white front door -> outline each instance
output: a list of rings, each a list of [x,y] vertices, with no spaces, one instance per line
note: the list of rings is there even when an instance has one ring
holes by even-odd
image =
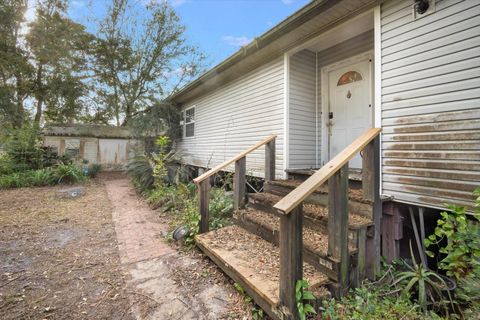
[[[371,64],[367,57],[366,60],[332,70],[328,74],[329,100],[329,112],[327,116],[327,123],[329,138],[329,159],[331,159],[340,152],[354,140],[365,131],[372,126],[371,85]],[[363,166],[360,155],[356,155],[349,163],[350,168],[359,169]]]

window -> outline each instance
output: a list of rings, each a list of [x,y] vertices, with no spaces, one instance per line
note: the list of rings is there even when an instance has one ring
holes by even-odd
[[[359,72],[355,71],[349,71],[345,73],[338,79],[337,86],[339,86],[354,82],[363,80],[363,78]]]
[[[191,108],[185,110],[185,119],[184,124],[185,122],[185,127],[184,131],[185,133],[185,137],[193,137],[195,133],[195,107],[191,107]]]
[[[73,158],[75,158],[79,156],[79,147],[80,143],[79,139],[65,139],[65,154]]]

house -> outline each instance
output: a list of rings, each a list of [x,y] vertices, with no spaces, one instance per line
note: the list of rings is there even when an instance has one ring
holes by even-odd
[[[331,288],[339,294],[352,282],[353,274],[361,278],[372,271],[365,263],[378,264],[380,253],[389,260],[400,257],[400,240],[417,228],[417,218],[422,232],[415,232],[420,252],[425,229],[424,213],[433,213],[450,203],[472,206],[472,192],[480,183],[480,2],[472,0],[391,0],[383,1],[361,0],[318,0],[310,3],[174,94],[171,99],[181,107],[184,118],[182,139],[177,144],[187,164],[210,170],[195,180],[199,187],[202,235],[197,238],[200,247],[236,281],[241,283],[260,306],[274,318],[295,317],[292,287],[301,275],[303,258],[327,276]],[[265,192],[281,197],[270,202],[256,194],[247,195],[248,204],[259,210],[268,211],[280,221],[272,227],[249,218],[253,213],[243,213],[239,219],[245,229],[280,247],[279,281],[261,277],[253,268],[252,256],[241,261],[241,248],[221,251],[221,245],[213,243],[223,236],[208,234],[208,177],[219,170],[236,171],[236,208],[245,207],[245,174],[266,179]],[[328,210],[328,251],[315,256],[307,246],[305,238],[307,227],[313,221],[302,205],[324,196]],[[346,193],[344,175],[349,175],[351,187],[355,180],[363,180],[363,192],[369,196],[371,225],[358,233],[349,226],[348,211],[360,211],[365,202],[355,200],[355,192]],[[223,235],[226,239],[243,230],[231,229]],[[348,242],[357,241],[355,256],[348,248]],[[328,186],[323,194],[317,187],[328,179]],[[405,229],[404,221],[411,218],[412,224]],[[304,245],[302,249],[302,220]]]
[[[133,137],[132,133],[126,127],[118,127],[99,125],[71,124],[73,125],[46,126],[43,131],[44,141],[44,145],[51,147],[60,155],[68,154],[74,158],[85,160],[92,164],[100,164],[104,170],[123,170],[129,159],[144,152],[144,142]]]

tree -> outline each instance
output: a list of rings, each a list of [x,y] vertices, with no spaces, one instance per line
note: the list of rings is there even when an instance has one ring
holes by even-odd
[[[131,123],[132,116],[151,106],[199,73],[199,66],[203,58],[196,48],[187,44],[184,37],[185,27],[181,25],[178,17],[167,1],[153,1],[144,7],[142,2],[137,2],[126,0],[113,0],[106,17],[99,23],[96,47],[96,62],[95,66],[98,83],[97,88],[97,94],[111,110],[118,125]]]
[[[0,107],[0,119],[3,128],[9,126],[16,128],[20,128],[23,124],[25,118],[24,101],[28,95],[29,89],[29,83],[28,79],[32,69],[28,61],[28,54],[21,42],[21,29],[27,7],[27,0],[3,0],[0,6]]]
[[[90,76],[88,64],[88,58],[92,42],[94,37],[86,32],[84,26],[71,20],[67,16],[67,1],[61,0],[44,0],[37,3],[36,18],[30,25],[30,29],[26,38],[31,55],[32,63],[35,68],[34,76],[32,80],[32,93],[35,99],[35,112],[34,123],[39,124],[45,109],[47,120],[58,122],[69,122],[82,114],[85,108],[81,98],[87,94],[88,88],[85,82]]]

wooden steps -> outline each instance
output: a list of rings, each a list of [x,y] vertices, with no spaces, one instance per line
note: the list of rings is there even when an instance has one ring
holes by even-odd
[[[328,276],[331,280],[336,281],[338,274],[338,261],[332,259],[327,255],[328,247],[328,234],[326,228],[313,228],[305,223],[303,229],[303,248],[305,261],[311,264],[317,269]],[[270,213],[250,208],[237,211],[234,216],[236,223],[243,228],[269,242],[278,246],[279,242],[280,222],[279,217]],[[356,251],[356,239],[351,239],[349,251],[352,258]]]
[[[265,211],[277,215],[279,214],[273,209],[273,205],[283,197],[272,193],[264,192],[262,193],[252,193],[248,194],[248,206],[255,209]],[[317,226],[326,227],[328,223],[328,208],[322,204],[306,203],[303,207],[304,216],[311,226]],[[349,217],[349,229],[354,230],[372,225],[372,221],[370,217],[358,214],[354,212],[350,212]]]
[[[278,319],[283,318],[279,309],[279,286],[280,264],[279,251],[278,247],[238,226],[229,226],[221,229],[198,235],[195,238],[197,244],[203,252],[221,268],[228,276],[241,285],[250,296],[255,299],[255,302],[273,318]],[[305,261],[303,265],[304,278],[308,281],[312,290],[322,295],[327,293],[325,288],[329,283],[328,277]]]
[[[349,188],[348,196],[349,200],[348,206],[351,213],[370,218],[372,217],[372,203],[369,201],[364,199],[362,190]],[[269,193],[283,197],[299,186],[304,181],[300,180],[272,180],[274,181],[269,181],[264,184],[264,192]],[[328,204],[328,188],[326,185],[322,185],[312,194],[306,198],[305,203],[317,204],[326,207]]]

